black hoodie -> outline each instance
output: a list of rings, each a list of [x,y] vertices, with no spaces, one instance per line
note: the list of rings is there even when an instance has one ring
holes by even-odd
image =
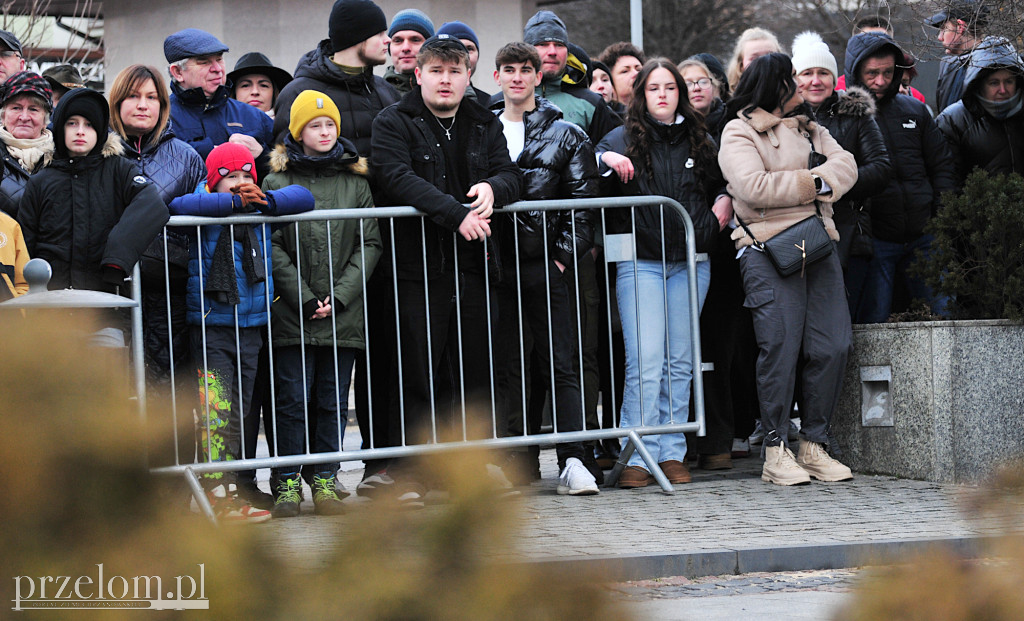
[[[890,37],[876,33],[860,33],[848,41],[845,59],[849,84],[866,88],[859,76],[860,65],[868,58],[880,52],[892,51],[898,60],[894,76],[887,92],[880,98],[876,96],[877,113],[875,119],[881,131],[894,172],[884,190],[872,198],[872,231],[875,238],[888,242],[903,243],[915,240],[923,234],[926,223],[941,206],[940,193],[957,190],[954,160],[946,141],[925,105],[912,97],[898,93],[903,71],[899,66],[904,53]]]
[[[51,164],[31,177],[21,199],[18,217],[31,256],[47,259],[54,270],[49,289],[73,288],[110,291],[139,260],[144,250],[162,229],[169,217],[168,210],[155,187],[135,165],[122,157],[123,149],[120,136],[107,132],[105,124],[97,128],[97,142],[90,154],[80,157],[70,157],[64,144],[64,126],[78,99],[87,98],[107,111],[106,101],[99,93],[83,88],[73,90],[64,96],[53,117],[54,138],[61,143]]]
[[[381,110],[399,100],[401,94],[382,78],[373,74],[372,67],[366,67],[362,73],[353,75],[347,73],[333,61],[330,40],[325,38],[316,49],[306,53],[300,60],[294,73],[294,78],[279,94],[275,107],[275,119],[273,132],[277,143],[281,143],[288,132],[291,105],[297,96],[304,90],[317,90],[329,96],[338,108],[341,116],[340,135],[353,143],[359,155],[369,157],[372,122]]]

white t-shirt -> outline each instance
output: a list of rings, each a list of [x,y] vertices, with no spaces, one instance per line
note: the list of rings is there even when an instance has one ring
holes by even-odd
[[[507,120],[502,114],[499,118],[503,125],[503,132],[505,136],[509,153],[511,160],[515,163],[522,152],[524,148],[525,140],[525,123],[522,121],[517,122]]]

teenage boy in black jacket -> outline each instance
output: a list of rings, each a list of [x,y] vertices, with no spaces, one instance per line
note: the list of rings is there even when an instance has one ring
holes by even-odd
[[[404,421],[404,442],[409,443],[438,441],[456,429],[460,438],[462,425],[444,417],[453,405],[441,395],[452,393],[451,380],[459,404],[464,386],[466,410],[456,407],[456,418],[476,411],[482,421],[491,410],[490,344],[488,323],[495,320],[497,305],[490,299],[490,286],[502,273],[500,249],[491,237],[491,215],[494,209],[519,199],[523,176],[509,157],[500,121],[492,114],[464,95],[470,79],[468,50],[457,38],[444,34],[430,38],[420,49],[415,72],[418,85],[398,103],[383,110],[373,123],[371,163],[391,205],[412,205],[427,214],[423,221],[418,218],[397,218],[394,223],[395,273],[398,283],[398,326],[403,380],[393,400],[392,416]],[[411,506],[422,506],[423,481],[413,469],[397,463],[389,472],[396,481],[403,483],[401,500]],[[442,362],[451,362],[450,376],[442,371]],[[431,413],[438,417],[436,426],[431,424]]]
[[[506,276],[501,288],[506,295],[499,332],[508,355],[500,355],[500,376],[509,380],[504,384],[509,426],[522,434],[520,364],[519,311],[533,336],[533,376],[546,379],[533,390],[543,395],[550,384],[555,397],[554,420],[557,431],[583,430],[583,413],[579,382],[573,363],[576,322],[565,276],[571,277],[575,257],[587,254],[593,245],[593,211],[565,211],[549,212],[533,211],[517,213],[511,221],[518,235],[506,234]],[[595,198],[600,188],[594,148],[583,129],[561,119],[561,111],[545,99],[534,97],[542,77],[540,56],[532,45],[518,42],[505,45],[497,54],[495,79],[502,91],[505,107],[498,112],[511,156],[525,174],[524,199]],[[595,473],[588,472],[582,442],[557,444],[560,475],[558,494],[585,495],[598,493],[596,475],[602,475],[594,463]],[[527,425],[529,433],[539,432],[541,413],[530,407]],[[533,465],[527,474],[537,471]]]

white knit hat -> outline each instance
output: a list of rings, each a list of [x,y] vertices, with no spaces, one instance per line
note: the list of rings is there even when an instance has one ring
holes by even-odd
[[[835,58],[830,51],[828,46],[817,33],[808,31],[795,36],[792,46],[792,64],[797,75],[807,69],[814,68],[823,68],[831,72],[835,79],[838,75],[838,70]]]

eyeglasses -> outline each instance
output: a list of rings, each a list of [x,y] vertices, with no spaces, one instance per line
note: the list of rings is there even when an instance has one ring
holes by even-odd
[[[21,55],[17,51],[9,50],[0,51],[0,58],[8,59],[14,57],[21,58]]]
[[[688,90],[693,90],[699,87],[702,91],[710,88],[713,82],[708,78],[703,78],[695,81],[685,81],[686,86]]]

